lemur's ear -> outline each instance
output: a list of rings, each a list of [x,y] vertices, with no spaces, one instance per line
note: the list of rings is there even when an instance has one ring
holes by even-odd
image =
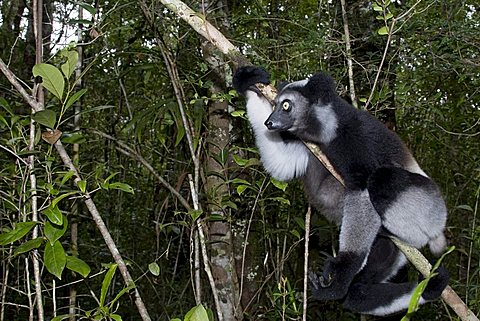
[[[286,81],[283,81],[279,83],[277,87],[277,91],[280,92],[289,84],[290,84],[290,83]]]
[[[318,102],[320,99],[322,103],[328,103],[333,101],[336,96],[335,87],[335,83],[332,77],[324,73],[318,73],[309,78],[307,83],[301,90],[302,94],[311,102]]]

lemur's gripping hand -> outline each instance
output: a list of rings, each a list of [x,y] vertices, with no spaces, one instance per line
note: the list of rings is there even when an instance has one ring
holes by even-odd
[[[237,92],[241,95],[245,96],[247,90],[252,90],[258,92],[255,86],[256,83],[261,83],[266,85],[270,84],[270,75],[262,68],[257,67],[253,66],[245,66],[237,69],[234,75],[233,80],[233,86]]]
[[[326,260],[322,275],[317,275],[316,273],[310,272],[309,277],[313,298],[317,300],[335,300],[343,298],[347,294],[348,288],[359,268],[356,263],[356,260],[348,255],[341,255],[344,253],[340,253],[336,258],[332,257]]]

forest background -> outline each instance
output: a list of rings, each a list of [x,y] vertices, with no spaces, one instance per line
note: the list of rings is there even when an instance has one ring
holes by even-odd
[[[0,59],[15,76],[0,77],[0,222],[1,293],[0,320],[100,319],[109,320],[160,320],[181,319],[200,303],[211,319],[236,320],[302,320],[303,269],[306,201],[298,182],[281,183],[270,178],[262,169],[245,113],[244,102],[230,86],[236,59],[224,54],[182,20],[180,14],[165,7],[167,1],[107,1],[3,0],[0,4]],[[476,222],[480,187],[480,7],[477,1],[438,0],[414,1],[260,1],[214,1],[186,1],[201,19],[214,25],[254,64],[267,68],[275,82],[302,79],[322,69],[335,77],[339,94],[382,120],[405,140],[424,170],[439,184],[449,208],[447,235],[455,250],[445,258],[452,286],[473,311],[480,311],[479,275],[480,231]],[[335,253],[338,229],[313,211],[310,247],[310,269],[317,269],[328,255]],[[360,316],[344,310],[337,302],[308,302],[308,320],[359,320]],[[458,320],[442,301],[427,304],[415,314],[415,320]],[[18,85],[27,91],[21,96]]]

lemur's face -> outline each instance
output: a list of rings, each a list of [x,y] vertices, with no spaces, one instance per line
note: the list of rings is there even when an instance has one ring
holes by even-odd
[[[309,108],[309,101],[295,88],[304,85],[305,81],[299,81],[290,84],[284,87],[277,96],[275,102],[275,106],[273,111],[265,122],[265,126],[270,130],[279,131],[286,131],[294,133],[298,130],[304,127],[305,123],[303,120]]]

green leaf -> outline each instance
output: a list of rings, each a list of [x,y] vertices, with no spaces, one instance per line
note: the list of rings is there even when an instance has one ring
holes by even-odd
[[[242,166],[244,166],[248,164],[248,159],[242,158],[237,155],[233,155],[233,159],[237,165]]]
[[[28,221],[30,222],[23,222],[17,223],[14,229],[5,233],[0,234],[0,245],[5,245],[10,244],[20,239],[26,235],[37,223],[38,222],[34,222]]]
[[[53,202],[48,208],[41,212],[46,215],[50,222],[52,222],[53,224],[60,225],[60,227],[63,223],[63,216],[58,207],[54,205],[53,206]]]
[[[54,199],[53,200],[51,206],[56,207],[59,202],[65,198],[72,195],[77,194],[77,192],[75,191],[71,191],[73,192],[70,192],[63,194],[59,196]]]
[[[389,13],[386,14],[385,19],[386,20],[391,20],[389,19],[393,18],[393,14],[389,12]]]
[[[373,7],[374,11],[378,12],[382,12],[383,10],[383,8],[377,4],[375,3],[374,2]]]
[[[63,225],[61,226],[56,225],[58,226],[53,225],[50,221],[45,222],[44,229],[44,233],[46,237],[52,245],[64,235],[67,229],[68,223],[67,219],[65,217],[63,220]]]
[[[43,81],[42,83],[45,88],[54,95],[61,100],[63,95],[64,89],[65,81],[60,70],[54,66],[46,63],[42,63],[34,66],[32,70],[34,77],[41,76]]]
[[[184,321],[209,321],[208,315],[203,305],[200,304],[190,310],[185,316]]]
[[[288,183],[284,182],[282,182],[272,177],[271,176],[270,181],[276,188],[277,188],[283,191],[285,191],[288,185]]]
[[[245,115],[246,111],[244,110],[234,110],[236,111],[232,111],[231,114],[232,117],[238,117],[245,118]]]
[[[77,185],[81,192],[84,193],[86,192],[86,182],[85,180],[82,180],[78,181]]]
[[[82,89],[80,90],[69,97],[65,105],[65,110],[66,110],[70,107],[84,95],[87,91],[87,89]]]
[[[388,35],[389,32],[388,27],[384,26],[377,30],[377,33],[380,35]]]
[[[66,267],[70,270],[78,273],[84,278],[85,278],[90,274],[91,270],[88,264],[86,263],[82,260],[76,257],[71,256],[67,256],[66,259]]]
[[[463,205],[459,205],[454,208],[459,209],[460,209],[468,211],[473,212],[473,208],[471,206],[464,204]]]
[[[85,143],[86,141],[86,139],[83,134],[79,133],[68,134],[64,133],[64,138],[63,136],[62,141],[63,143],[72,144],[78,144]]]
[[[127,286],[128,287],[123,288],[109,304],[111,306],[113,306],[117,300],[119,300],[122,295],[123,297],[123,295],[136,287],[134,283],[132,283]]]
[[[296,237],[298,239],[300,239],[301,238],[300,233],[296,230],[291,230],[290,233]]]
[[[236,189],[238,194],[240,195],[250,186],[244,185],[238,185]]]
[[[79,56],[77,51],[72,50],[70,51],[63,52],[62,56],[66,58],[67,61],[63,64],[61,65],[61,69],[66,78],[67,78],[68,80],[75,70],[78,60],[78,56]]]
[[[75,172],[73,171],[70,171],[66,172],[62,179],[61,184],[62,185],[64,185],[71,177],[75,175]]]
[[[28,252],[34,249],[39,248],[42,244],[44,239],[42,237],[38,237],[38,238],[33,239],[26,242],[17,247],[14,252],[14,256],[16,256],[20,254]]]
[[[62,245],[58,240],[53,245],[48,242],[45,244],[44,261],[45,266],[50,273],[55,276],[59,279],[61,279],[61,276],[66,264],[66,255]]]
[[[56,123],[57,117],[55,112],[54,111],[49,109],[44,109],[46,110],[39,111],[32,115],[33,120],[34,120],[40,124],[52,129],[54,129]]]
[[[251,185],[251,183],[243,179],[237,178],[236,178],[231,181],[233,182],[231,183],[236,184]]]
[[[83,19],[69,19],[67,23],[71,25],[78,24],[89,25],[93,25],[93,22],[89,20]]]
[[[120,315],[116,314],[110,314],[109,317],[114,320],[117,321],[122,321],[122,319]]]
[[[148,268],[150,272],[151,273],[155,276],[159,276],[160,272],[160,270],[159,265],[155,262],[153,262],[148,265]]]
[[[84,9],[87,10],[93,17],[96,13],[96,9],[92,6],[88,4],[83,2],[79,2],[78,4]]]
[[[203,211],[201,210],[190,210],[188,213],[192,219],[194,221],[195,221],[202,215]]]
[[[105,303],[106,296],[110,285],[115,274],[118,265],[116,264],[111,264],[110,268],[109,269],[105,275],[104,279],[102,282],[99,305],[100,307],[104,307]]]
[[[125,183],[117,182],[112,183],[108,184],[108,188],[114,189],[121,190],[128,193],[134,194],[134,192],[133,188],[129,185]]]

